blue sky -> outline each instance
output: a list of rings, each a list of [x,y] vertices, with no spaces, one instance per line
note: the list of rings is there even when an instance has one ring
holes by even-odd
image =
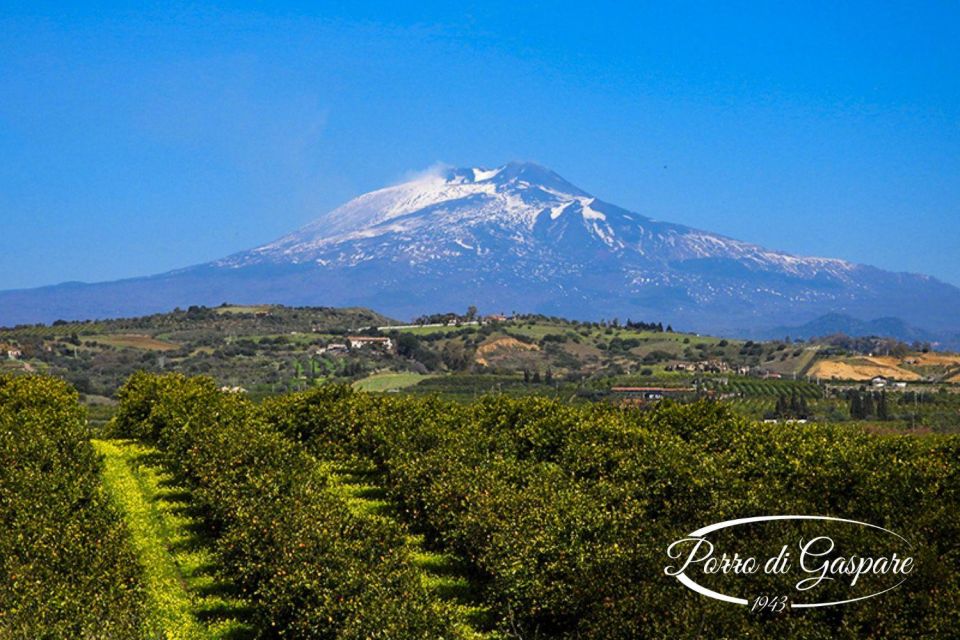
[[[76,3],[76,7],[0,1],[0,216],[5,244],[0,254],[0,289],[146,275],[210,260],[274,239],[352,197],[439,162],[460,166],[496,166],[513,159],[543,163],[592,194],[652,217],[698,227],[795,253],[845,258],[894,270],[928,273],[960,285],[960,3],[929,3],[648,3],[626,9],[626,3],[342,3],[214,5]]]

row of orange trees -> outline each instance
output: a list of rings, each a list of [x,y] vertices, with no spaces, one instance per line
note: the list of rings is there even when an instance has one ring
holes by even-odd
[[[528,638],[761,637],[830,638],[952,637],[960,608],[960,473],[956,468],[960,436],[876,436],[841,425],[778,425],[752,423],[715,404],[663,405],[647,412],[599,405],[571,406],[547,399],[487,397],[468,405],[431,398],[377,397],[336,386],[271,399],[258,406],[217,390],[210,380],[137,375],[123,388],[117,426],[126,434],[155,442],[193,487],[193,494],[206,510],[225,568],[245,589],[266,628],[291,637],[349,637],[440,638],[455,635],[442,609],[419,585],[395,524],[353,515],[327,484],[324,461],[361,458],[378,466],[384,486],[409,526],[427,535],[429,543],[460,556],[469,565],[505,636]],[[873,523],[905,534],[918,563],[915,572],[897,589],[863,603],[764,615],[695,594],[664,573],[667,544],[702,526],[727,519],[779,514],[827,515]],[[842,599],[849,587],[839,580],[823,585],[821,599]],[[743,529],[737,542],[762,545],[765,532]],[[854,535],[846,540],[858,551],[870,551],[874,540]]]
[[[957,629],[960,598],[960,475],[957,469],[960,437],[875,436],[837,425],[770,425],[749,422],[716,404],[664,405],[646,412],[603,406],[569,406],[549,399],[488,397],[467,405],[426,399],[369,396],[338,386],[267,400],[262,410],[266,422],[320,457],[361,456],[375,462],[404,517],[439,545],[468,559],[505,631],[521,637],[618,638],[669,637],[754,637],[839,638],[948,637]],[[918,568],[900,588],[862,603],[764,616],[691,592],[664,574],[667,544],[702,526],[727,519],[776,514],[808,514],[858,519],[904,533],[912,542]],[[820,600],[843,599],[850,588],[837,579],[821,587]],[[867,532],[847,535],[850,548],[869,553],[876,541]],[[746,529],[739,542],[763,545],[765,532]],[[789,526],[781,531],[798,536],[808,533]]]
[[[90,444],[85,416],[75,391],[63,382],[49,378],[0,376],[0,638],[100,638],[133,639],[141,637],[143,620],[143,595],[137,560],[131,551],[127,531],[101,486],[99,461]]]
[[[353,512],[332,485],[325,466],[266,422],[259,408],[238,395],[220,392],[211,379],[135,374],[119,392],[120,406],[113,425],[120,434],[154,443],[189,488],[196,504],[203,509],[222,569],[240,587],[254,611],[256,625],[270,638],[454,638],[457,633],[443,607],[432,599],[422,583],[399,526],[389,520]]]

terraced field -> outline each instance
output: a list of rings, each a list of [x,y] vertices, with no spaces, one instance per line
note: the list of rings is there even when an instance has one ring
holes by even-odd
[[[825,379],[836,380],[866,381],[878,376],[895,379],[901,381],[913,381],[921,379],[921,375],[900,365],[898,360],[891,358],[872,358],[863,357],[857,358],[822,360],[815,362],[808,371],[808,376]]]

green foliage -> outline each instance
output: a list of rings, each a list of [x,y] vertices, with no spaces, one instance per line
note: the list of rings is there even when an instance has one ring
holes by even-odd
[[[374,461],[384,473],[391,497],[405,517],[443,547],[465,558],[484,581],[489,605],[496,611],[504,632],[527,636],[611,639],[645,637],[764,637],[831,638],[942,637],[948,635],[960,606],[960,580],[949,568],[958,562],[960,477],[953,464],[960,437],[879,437],[837,426],[755,424],[742,419],[720,404],[662,405],[646,412],[602,406],[571,406],[541,398],[485,397],[468,406],[427,399],[370,397],[340,388],[288,396],[265,406],[265,418],[319,457],[362,456]],[[784,513],[832,515],[876,523],[910,535],[922,558],[915,576],[874,604],[784,615],[773,621],[746,615],[739,608],[690,594],[663,573],[666,545],[700,525],[731,518]],[[802,386],[790,385],[800,405]]]
[[[130,549],[127,532],[100,484],[100,462],[88,441],[89,434],[76,393],[64,383],[50,378],[0,376],[0,638],[140,638],[144,616],[138,564]]]
[[[123,387],[114,427],[119,433],[153,440],[190,485],[196,501],[207,514],[207,522],[215,534],[220,562],[254,605],[258,626],[284,638],[425,638],[456,637],[445,614],[430,598],[404,545],[403,533],[393,522],[352,513],[342,497],[329,488],[327,471],[293,441],[262,420],[254,405],[237,395],[219,392],[211,379],[137,375]],[[351,393],[345,386],[318,390],[318,398],[330,404]],[[297,426],[289,420],[281,428],[292,431]],[[341,434],[344,441],[353,441],[349,431]]]
[[[780,380],[768,380],[752,378],[733,377],[721,388],[725,392],[737,393],[745,398],[770,398],[775,399],[779,396],[796,396],[800,399],[815,399],[823,397],[823,390],[816,384],[804,381]]]
[[[437,548],[464,559],[505,636],[612,639],[646,637],[765,637],[824,638],[949,637],[960,605],[960,577],[950,569],[960,563],[960,475],[955,468],[960,436],[875,436],[845,426],[750,423],[721,403],[661,404],[644,411],[607,405],[571,405],[540,397],[485,396],[469,404],[414,397],[374,396],[336,385],[275,398],[258,407],[218,390],[210,380],[169,377],[160,380],[136,377],[124,389],[116,426],[127,433],[153,436],[191,482],[219,537],[220,558],[256,602],[263,623],[289,637],[369,637],[451,637],[450,626],[412,571],[399,528],[388,520],[356,516],[326,484],[325,464],[359,459],[376,467],[399,516]],[[663,573],[666,545],[697,527],[724,519],[784,513],[830,515],[874,523],[907,534],[916,549],[918,568],[904,584],[869,604],[788,613],[773,619],[747,615],[740,608],[692,594]],[[786,411],[801,408],[816,387],[763,381],[755,396]],[[743,532],[748,541],[759,543],[758,533]]]

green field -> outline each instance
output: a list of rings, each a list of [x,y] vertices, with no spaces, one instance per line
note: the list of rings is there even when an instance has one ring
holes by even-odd
[[[353,383],[354,388],[364,391],[373,392],[385,392],[396,389],[397,390],[416,385],[432,376],[409,372],[381,372],[357,381]]]

